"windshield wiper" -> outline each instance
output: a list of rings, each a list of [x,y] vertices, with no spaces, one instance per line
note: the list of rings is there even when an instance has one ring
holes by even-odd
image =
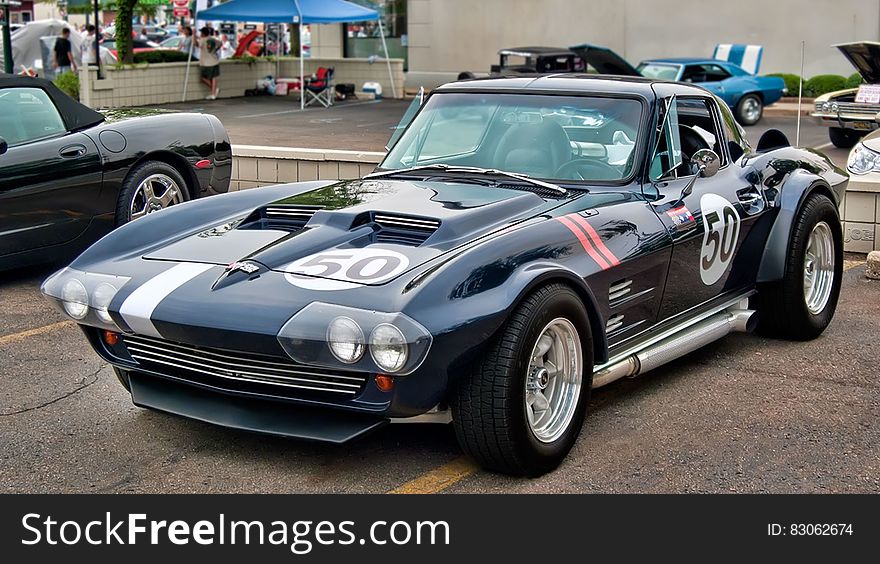
[[[404,174],[426,170],[437,170],[447,172],[461,172],[485,175],[492,175],[503,176],[521,181],[547,189],[561,195],[565,195],[569,192],[564,188],[555,184],[531,178],[530,176],[524,174],[500,170],[469,166],[455,165],[448,165],[441,163],[435,163],[410,167],[401,169],[387,170],[368,174],[363,178],[372,178],[392,176],[398,174]]]

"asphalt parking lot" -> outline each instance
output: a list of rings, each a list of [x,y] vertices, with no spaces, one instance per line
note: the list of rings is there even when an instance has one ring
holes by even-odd
[[[392,425],[357,442],[340,447],[271,438],[229,430],[136,408],[109,368],[89,348],[77,327],[58,314],[39,295],[39,283],[53,270],[53,266],[1,274],[0,297],[4,312],[0,327],[0,492],[276,492],[280,493],[489,492],[880,492],[880,371],[876,370],[880,351],[880,282],[867,282],[859,256],[851,256],[836,317],[824,335],[811,343],[792,343],[736,334],[638,379],[620,381],[594,393],[581,438],[563,466],[539,480],[513,479],[480,471],[462,456],[450,426],[426,424]],[[282,145],[375,150],[385,143],[376,132],[395,124],[406,103],[384,102],[282,115],[286,133]],[[221,115],[235,144],[275,144],[266,128],[280,117],[252,117],[259,112],[231,105],[221,114],[221,102],[204,109]],[[793,137],[794,118],[770,117],[748,133],[755,140],[764,127],[778,127]],[[805,122],[801,143],[827,150],[826,132]],[[368,124],[371,117],[377,124],[354,131],[352,123]],[[347,122],[312,123],[344,115]],[[846,152],[829,151],[839,163]]]

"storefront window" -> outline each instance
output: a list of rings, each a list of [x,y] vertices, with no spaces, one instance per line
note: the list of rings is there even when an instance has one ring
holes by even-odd
[[[390,58],[399,58],[404,60],[404,69],[407,70],[407,33],[406,0],[350,0],[355,3],[378,11],[382,20],[382,29],[384,33]],[[353,22],[345,24],[344,56],[354,58],[368,58],[372,56],[384,57],[379,24],[375,20],[366,22]]]

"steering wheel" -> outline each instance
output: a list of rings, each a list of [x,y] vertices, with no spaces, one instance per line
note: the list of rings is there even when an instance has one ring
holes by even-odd
[[[576,180],[612,180],[620,178],[620,171],[613,166],[603,161],[591,159],[580,158],[569,161],[560,166],[554,174],[554,178],[570,178]],[[591,170],[594,172],[585,172]]]

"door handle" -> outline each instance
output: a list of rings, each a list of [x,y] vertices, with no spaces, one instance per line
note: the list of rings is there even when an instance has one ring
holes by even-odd
[[[87,151],[85,146],[81,145],[70,145],[64,147],[60,149],[59,154],[62,158],[76,158],[86,154]]]

